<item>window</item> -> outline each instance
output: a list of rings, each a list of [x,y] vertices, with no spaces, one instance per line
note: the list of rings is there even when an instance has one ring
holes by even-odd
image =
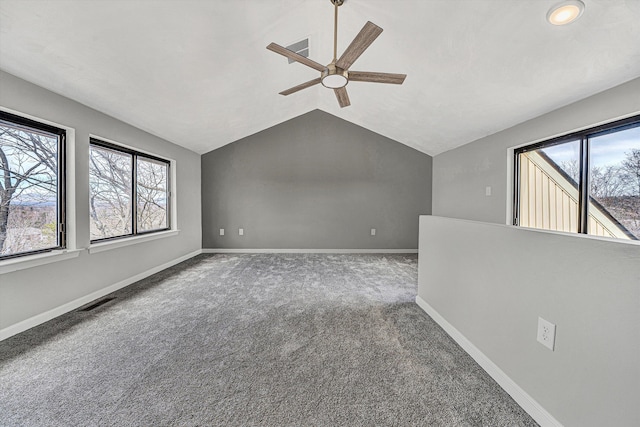
[[[91,138],[90,145],[90,166],[89,170],[90,194],[90,236],[91,242],[137,235],[170,229],[169,214],[169,161]]]
[[[64,172],[65,130],[8,113],[0,111],[0,259],[8,258],[65,248],[65,214],[64,201],[65,176]]]
[[[630,240],[640,240],[640,115],[627,119],[528,146],[515,150],[514,224],[527,227],[579,233]]]

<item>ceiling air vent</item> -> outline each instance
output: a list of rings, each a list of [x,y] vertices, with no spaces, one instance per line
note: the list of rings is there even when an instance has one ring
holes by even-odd
[[[307,58],[309,57],[309,38],[297,42],[285,47],[289,50],[299,54],[300,55]],[[288,58],[289,65],[297,61]]]

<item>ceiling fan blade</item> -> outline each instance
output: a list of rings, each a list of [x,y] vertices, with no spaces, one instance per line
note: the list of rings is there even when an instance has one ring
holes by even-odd
[[[343,88],[334,89],[338,102],[341,108],[343,108],[350,105],[350,102],[346,87],[341,87]]]
[[[267,47],[267,49],[291,59],[295,61],[308,66],[317,70],[321,72],[327,68],[325,66],[318,63],[294,52],[287,49],[279,45],[274,43],[270,43]]]
[[[347,70],[358,58],[373,42],[382,32],[384,30],[371,22],[367,22],[341,56],[336,63],[337,67]]]
[[[321,82],[321,78],[317,78],[288,89],[279,93],[280,94],[286,96],[299,91],[317,84]]]
[[[406,78],[406,74],[380,73],[376,72],[349,71],[349,81],[372,82],[377,83],[398,84],[402,84]]]

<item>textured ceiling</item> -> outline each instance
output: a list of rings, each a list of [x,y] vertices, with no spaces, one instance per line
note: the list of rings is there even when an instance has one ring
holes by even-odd
[[[332,58],[333,8],[329,0],[139,0],[117,1],[85,0],[0,0],[0,69],[78,101],[201,154],[317,108],[433,155],[469,142],[640,76],[640,0],[584,0],[586,8],[581,20],[560,28],[545,22],[546,11],[559,0],[346,0],[340,10],[338,52],[339,56],[368,19],[385,30],[353,66],[354,70],[405,73],[409,75],[402,86],[352,82],[347,86],[352,106],[340,110],[333,93],[319,85],[284,98],[278,92],[319,76],[317,72],[300,64],[288,64],[286,59],[264,48],[272,41],[285,46],[309,36],[311,59],[327,64]]]

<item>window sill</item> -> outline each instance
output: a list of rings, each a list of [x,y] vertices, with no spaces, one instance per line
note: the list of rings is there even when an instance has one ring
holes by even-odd
[[[530,227],[510,225],[506,225],[510,227],[518,228],[530,231],[543,233],[576,237],[582,239],[597,240],[605,242],[622,244],[629,245],[640,246],[640,240],[630,240],[618,238],[600,236],[588,234],[579,233],[575,232],[566,232],[562,231],[552,230]]]
[[[167,230],[169,231],[158,232],[140,236],[125,238],[99,243],[91,244],[88,249],[90,254],[94,254],[110,250],[159,239],[174,236],[178,234],[181,230]]]
[[[82,249],[75,250],[58,250],[40,254],[32,255],[0,261],[0,275],[30,268],[35,267],[78,257]]]

